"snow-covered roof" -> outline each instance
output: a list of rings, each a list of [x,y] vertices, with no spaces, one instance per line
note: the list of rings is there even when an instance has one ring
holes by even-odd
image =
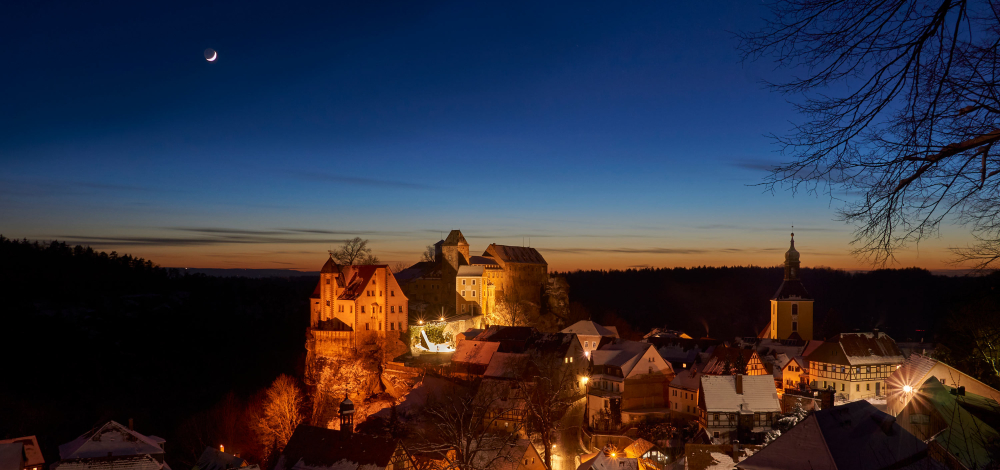
[[[24,459],[23,456],[24,455],[23,450],[24,447],[22,443],[0,443],[0,470],[21,470]]]
[[[226,453],[214,447],[206,447],[199,458],[192,470],[218,470],[237,469],[246,465],[246,460],[232,454]]]
[[[452,357],[451,361],[454,363],[469,363],[483,365],[488,365],[492,357],[497,351],[500,345],[498,342],[490,342],[471,340],[465,340],[460,343]]]
[[[25,464],[27,467],[34,466],[41,466],[44,462],[44,458],[35,435],[21,437],[4,440],[0,440],[0,444],[8,444],[19,443],[23,445],[23,451],[25,455]]]
[[[624,452],[615,454],[615,457],[612,457],[605,451],[599,453],[594,458],[582,463],[577,470],[640,470],[638,458],[630,458],[625,456]]]
[[[507,353],[497,352],[492,355],[483,377],[514,379],[518,378],[523,371],[528,362],[528,355],[521,353]]]
[[[563,333],[577,334],[583,336],[599,336],[618,337],[617,332],[612,330],[607,327],[602,326],[592,321],[586,320],[581,320],[568,327],[561,331]]]
[[[97,458],[65,459],[59,462],[54,463],[50,468],[54,470],[163,470],[171,470],[168,465],[160,462],[155,458],[147,454],[121,457],[105,458]]]
[[[892,363],[902,363],[905,359],[893,339],[884,333],[841,333],[834,337],[831,341],[839,343],[851,365],[866,365]]]
[[[670,387],[678,388],[688,390],[696,390],[699,388],[701,381],[701,374],[695,369],[690,369],[678,373],[670,383]]]
[[[154,455],[163,454],[164,450],[161,446],[164,441],[156,436],[145,436],[114,421],[109,422],[84,434],[75,440],[59,446],[59,452],[61,459],[65,460],[114,456],[139,456],[147,454]]]
[[[769,375],[749,376],[740,376],[742,383],[742,394],[737,394],[736,389],[737,376],[726,376],[704,375],[700,378],[707,412],[781,412],[780,404],[775,387],[773,377]]]
[[[652,344],[633,341],[626,341],[622,340],[613,342],[605,345],[591,353],[592,360],[594,365],[606,365],[615,366],[621,368],[624,376],[628,376],[631,370],[647,350],[653,348]]]
[[[925,469],[944,469],[942,465],[926,457],[927,445],[899,425],[892,416],[883,413],[866,401],[862,400],[814,412],[758,452],[740,463],[740,468],[748,470],[768,470],[778,468],[844,469],[871,470],[886,468]]]
[[[527,452],[529,452],[530,442],[526,439],[520,439],[514,442],[504,443],[504,438],[499,438],[495,440],[487,439],[480,441],[484,447],[481,451],[477,452],[473,458],[474,468],[486,468],[489,470],[516,470]],[[476,449],[477,445],[471,445],[470,449]]]

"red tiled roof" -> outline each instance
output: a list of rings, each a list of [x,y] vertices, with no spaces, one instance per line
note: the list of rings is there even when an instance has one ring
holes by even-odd
[[[354,265],[349,268],[354,271],[352,278],[348,281],[346,289],[338,298],[340,300],[353,300],[360,297],[370,283],[371,279],[380,268],[387,268],[387,265]]]

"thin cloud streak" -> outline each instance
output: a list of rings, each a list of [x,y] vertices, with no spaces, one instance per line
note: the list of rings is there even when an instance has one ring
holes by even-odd
[[[321,173],[309,172],[311,173],[295,172],[291,174],[300,180],[319,182],[331,182],[341,184],[348,184],[362,186],[384,188],[397,188],[421,190],[438,190],[442,188],[421,183],[415,183],[402,181],[386,180]]]

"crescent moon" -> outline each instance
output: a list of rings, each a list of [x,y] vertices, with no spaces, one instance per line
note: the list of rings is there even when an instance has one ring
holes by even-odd
[[[207,61],[212,62],[216,60],[217,58],[217,52],[213,52],[213,56],[210,58],[206,59]]]

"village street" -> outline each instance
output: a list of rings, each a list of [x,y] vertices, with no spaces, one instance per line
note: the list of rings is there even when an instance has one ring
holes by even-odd
[[[575,402],[569,409],[561,420],[560,427],[556,437],[556,447],[552,457],[552,470],[575,470],[579,465],[579,456],[590,451],[581,447],[580,433],[583,422],[586,399],[583,397]]]

